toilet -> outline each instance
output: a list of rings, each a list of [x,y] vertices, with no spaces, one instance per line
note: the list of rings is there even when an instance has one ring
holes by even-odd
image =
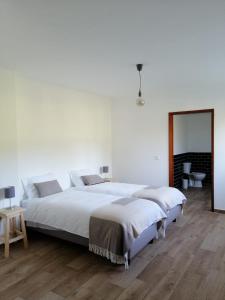
[[[187,175],[188,175],[189,181],[189,187],[203,188],[202,187],[202,181],[205,179],[206,175],[205,173],[197,172],[191,172],[191,167],[192,163],[190,162],[187,162],[183,163],[183,173]]]

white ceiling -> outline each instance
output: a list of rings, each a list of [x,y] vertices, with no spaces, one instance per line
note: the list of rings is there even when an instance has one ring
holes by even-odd
[[[225,84],[225,0],[219,0],[138,0],[13,0],[0,0],[0,65],[7,68],[14,69],[36,79],[59,84],[74,88],[111,96],[124,96],[136,94],[138,87],[138,75],[135,68],[135,63],[144,63],[144,82],[143,91],[144,95],[156,90],[180,88],[211,87],[215,89],[224,89]]]

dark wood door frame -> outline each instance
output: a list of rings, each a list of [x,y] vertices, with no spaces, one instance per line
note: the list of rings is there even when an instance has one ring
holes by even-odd
[[[212,195],[211,196],[211,209],[214,213],[214,109],[204,109],[200,110],[194,110],[186,111],[170,112],[169,115],[169,184],[172,188],[174,185],[174,115],[184,115],[188,114],[207,113],[211,113],[211,165],[211,178],[212,176],[211,191]]]

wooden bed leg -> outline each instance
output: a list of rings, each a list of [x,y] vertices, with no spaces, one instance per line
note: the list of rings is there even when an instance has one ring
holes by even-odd
[[[173,222],[175,223],[177,220],[178,219],[174,219]]]

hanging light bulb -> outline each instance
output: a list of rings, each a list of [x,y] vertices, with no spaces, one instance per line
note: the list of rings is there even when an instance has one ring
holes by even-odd
[[[144,106],[145,102],[145,101],[142,96],[142,92],[141,90],[142,86],[142,82],[141,73],[143,66],[143,64],[137,64],[136,66],[139,73],[139,87],[138,98],[136,100],[136,104],[139,106]]]
[[[142,96],[141,92],[139,89],[138,98],[136,100],[136,104],[139,106],[144,106],[145,102],[145,101]]]

